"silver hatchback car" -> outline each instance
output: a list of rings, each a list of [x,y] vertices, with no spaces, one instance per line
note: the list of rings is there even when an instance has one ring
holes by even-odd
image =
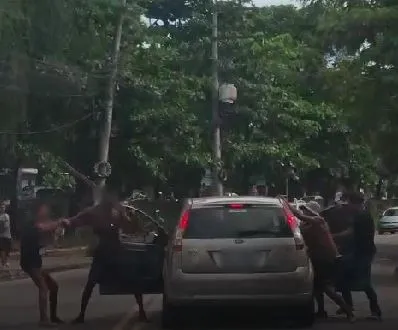
[[[381,235],[385,233],[391,233],[393,234],[398,232],[398,207],[394,207],[386,210],[384,212],[379,222],[378,227],[378,231]]]
[[[289,318],[293,315],[299,326],[311,326],[314,321],[313,272],[296,219],[282,200],[276,198],[254,197],[209,197],[189,200],[183,208],[180,219],[167,248],[163,270],[164,286],[162,323],[164,328],[171,328],[178,325],[181,307],[215,304],[224,306],[229,304],[289,307]]]

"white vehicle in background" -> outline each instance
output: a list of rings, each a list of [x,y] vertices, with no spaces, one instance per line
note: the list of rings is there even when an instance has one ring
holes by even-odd
[[[301,208],[300,207],[300,206],[308,204],[307,203],[307,202],[301,199],[297,199],[295,198],[293,203],[291,203],[289,204],[297,209]]]
[[[384,211],[383,215],[379,221],[378,228],[378,232],[381,236],[385,233],[389,233],[393,234],[398,232],[398,207],[393,207]]]
[[[324,207],[324,204],[325,202],[323,197],[318,195],[313,195],[315,196],[305,196],[300,199],[306,203],[307,203],[311,201],[315,201],[322,207]]]

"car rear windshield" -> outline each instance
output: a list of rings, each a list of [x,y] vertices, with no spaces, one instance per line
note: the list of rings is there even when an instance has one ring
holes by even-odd
[[[231,208],[227,206],[196,209],[190,210],[188,226],[183,238],[198,239],[229,238],[262,238],[285,237],[291,237],[292,233],[286,222],[282,208],[276,207],[252,206],[239,209]]]
[[[398,209],[390,209],[386,211],[384,215],[387,216],[398,216]]]

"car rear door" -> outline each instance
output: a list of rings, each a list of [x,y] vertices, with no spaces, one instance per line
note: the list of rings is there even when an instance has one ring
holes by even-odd
[[[282,207],[278,205],[252,204],[225,204],[223,205],[211,205],[190,209],[189,214],[189,221],[182,240],[181,267],[183,273],[199,274],[226,273],[230,274],[249,273],[286,273],[293,272],[300,266],[305,265],[308,261],[303,247],[298,248],[292,231],[286,219],[286,215]]]
[[[119,249],[110,256],[106,260],[101,268],[100,285],[100,293],[104,295],[136,294],[140,293],[144,294],[163,293],[163,281],[162,274],[164,255],[164,248],[162,244],[139,242],[131,240],[122,241]]]

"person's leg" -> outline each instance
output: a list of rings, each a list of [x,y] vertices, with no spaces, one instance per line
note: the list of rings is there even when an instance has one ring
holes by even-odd
[[[353,306],[353,301],[352,294],[349,288],[344,288],[342,291],[342,295],[347,305],[351,307],[352,311],[354,309]]]
[[[316,301],[317,305],[317,314],[316,312],[317,317],[322,318],[327,318],[327,314],[325,310],[324,297],[324,293],[322,279],[322,263],[316,260],[312,260],[312,262],[314,269],[314,297]]]
[[[371,275],[371,271],[373,258],[373,254],[369,256],[364,256],[362,263],[363,265],[363,272],[364,280],[366,284],[364,288],[364,291],[369,301],[369,303],[371,314],[371,318],[379,320],[381,320],[382,316],[381,308],[380,307],[378,301],[378,297],[376,292],[372,284]]]
[[[6,263],[6,245],[5,247],[6,242],[4,238],[1,237],[0,240],[0,260],[1,266],[3,266],[4,267]]]
[[[370,284],[364,290],[367,297],[369,301],[369,303],[371,314],[371,318],[378,319],[376,320],[381,320],[382,316],[382,312],[378,302],[378,299],[377,294],[372,285]]]
[[[12,239],[7,239],[6,250],[5,249],[4,260],[4,265],[5,267],[9,267],[9,258],[12,248]]]
[[[354,321],[355,319],[352,308],[346,303],[342,296],[337,293],[333,286],[329,285],[328,284],[325,288],[325,293],[332,301],[336,303],[336,304],[347,316],[347,317],[350,321]]]
[[[353,279],[355,279],[355,267],[353,267],[353,258],[350,254],[349,256],[344,256],[339,265],[339,275],[337,281],[337,285],[341,293],[343,298],[348,306],[350,306],[351,310],[354,311],[353,299],[352,297],[351,288],[353,283]],[[339,315],[346,314],[341,308],[335,312]]]
[[[139,308],[139,317],[140,321],[148,321],[146,313],[144,308],[143,299],[143,295],[141,294],[135,294],[135,298]]]
[[[49,320],[47,308],[48,308],[48,293],[49,289],[48,288],[45,280],[43,276],[42,275],[42,271],[39,267],[38,269],[32,269],[28,271],[27,272],[27,273],[31,278],[35,284],[38,288],[39,292],[39,305],[40,319],[40,323],[44,325],[46,324],[50,324],[50,320]]]
[[[6,264],[6,252],[2,249],[0,247],[0,259],[1,265],[3,268]]]
[[[47,286],[49,290],[50,313],[50,316],[51,322],[59,324],[65,323],[58,317],[57,313],[58,297],[58,285],[48,272],[42,270],[42,274],[45,280]]]
[[[316,302],[317,302],[317,311],[316,316],[319,318],[327,319],[328,315],[325,309],[324,292],[319,290],[316,290],[314,294]]]
[[[99,272],[99,268],[98,261],[94,259],[93,260],[89,273],[87,281],[82,294],[81,301],[81,305],[80,312],[78,316],[73,322],[75,324],[80,324],[85,322],[85,315],[88,305],[90,299],[92,295],[92,293],[95,287],[98,282]]]

